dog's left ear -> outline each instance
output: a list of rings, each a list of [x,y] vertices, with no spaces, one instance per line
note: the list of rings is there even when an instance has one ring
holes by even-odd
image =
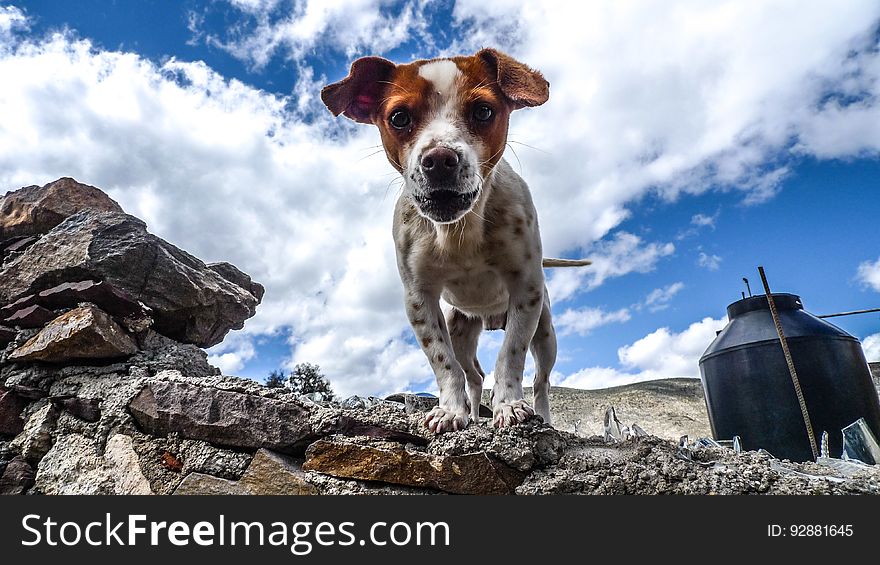
[[[342,80],[324,87],[321,92],[321,99],[335,117],[342,114],[355,121],[362,123],[372,123],[371,117],[379,104],[381,94],[384,90],[383,81],[387,81],[396,65],[392,62],[380,57],[363,57],[353,62],[348,76]]]
[[[549,99],[549,83],[539,71],[535,70],[505,54],[494,49],[486,48],[478,52],[476,56],[495,69],[499,86],[503,94],[514,103],[516,109],[541,105]]]

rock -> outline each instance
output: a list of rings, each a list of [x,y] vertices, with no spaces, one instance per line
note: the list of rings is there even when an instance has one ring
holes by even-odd
[[[140,391],[129,404],[129,410],[140,427],[147,433],[162,436],[175,432],[186,438],[202,440],[223,446],[243,448],[259,448],[264,447],[278,451],[290,451],[300,447],[312,437],[313,431],[309,422],[310,412],[298,402],[285,401],[176,382],[157,382],[149,385]]]
[[[226,479],[203,473],[193,472],[187,475],[174,492],[175,495],[310,495],[319,494],[318,489],[306,481],[306,474],[295,460],[268,450],[262,449],[257,452],[243,476],[237,481]]]
[[[131,437],[121,434],[115,434],[108,441],[103,455],[99,454],[96,441],[80,434],[73,433],[61,437],[40,462],[37,471],[34,491],[43,494],[66,495],[140,495],[153,494],[152,488],[140,469],[139,458],[133,448]]]
[[[372,410],[356,414],[311,405],[307,406],[292,398],[276,398],[178,382],[152,382],[137,394],[129,405],[129,410],[141,429],[147,433],[161,436],[176,433],[185,438],[207,441],[217,445],[247,449],[265,448],[284,453],[301,453],[310,442],[319,437],[335,433],[365,436],[424,444],[425,438],[411,432],[409,427],[416,425],[402,416],[385,416],[391,409],[376,407]]]
[[[155,331],[178,341],[209,347],[220,342],[229,330],[242,328],[245,320],[254,315],[259,300],[250,290],[231,282],[191,255],[147,232],[145,224],[136,218],[120,213],[79,212],[63,221],[0,271],[0,303],[6,303],[28,294],[34,294],[66,282],[88,280],[103,281],[151,308]]]
[[[0,435],[17,435],[23,431],[24,426],[24,422],[21,418],[22,413],[29,402],[29,400],[17,394],[13,391],[0,387]]]
[[[441,456],[417,451],[395,443],[374,441],[367,443],[338,438],[322,439],[310,445],[306,452],[306,461],[302,469],[316,471],[337,477],[376,481],[409,486],[432,488],[455,494],[512,494],[517,486],[523,482],[524,475],[495,460],[484,452],[478,452],[461,455]]]
[[[17,335],[17,330],[1,325],[0,326],[0,348],[4,347],[15,339]]]
[[[101,190],[95,187],[79,183],[71,178],[61,178],[42,187],[28,186],[0,197],[0,240],[17,236],[45,234],[68,217],[83,210],[90,210],[123,213],[122,208]]]
[[[9,326],[29,329],[34,328],[41,328],[57,316],[51,311],[38,305],[32,305],[16,311],[2,321]]]
[[[42,361],[58,363],[75,359],[109,359],[127,356],[137,352],[137,345],[127,333],[105,313],[95,306],[87,305],[70,311],[53,320],[34,337],[10,354],[9,359],[20,361]]]
[[[101,415],[100,404],[100,399],[92,398],[68,397],[70,398],[51,398],[52,402],[57,406],[76,417],[87,422],[96,422],[100,420]]]
[[[216,477],[201,473],[190,473],[183,480],[173,493],[175,495],[245,495],[250,494],[239,482]]]
[[[7,464],[5,469],[0,477],[0,495],[22,495],[33,486],[35,475],[33,469],[24,458],[20,456],[16,456]]]
[[[21,433],[12,440],[11,446],[15,449],[30,463],[36,465],[52,447],[52,440],[51,433],[57,421],[58,411],[51,403],[46,403],[43,407],[34,412],[27,420]]]
[[[73,308],[84,302],[92,303],[111,315],[118,318],[133,317],[145,317],[149,315],[149,311],[127,294],[107,283],[87,280],[78,282],[65,282],[37,293],[27,295],[0,309],[0,318],[10,315],[16,311],[34,305],[38,305],[52,310]]]
[[[0,241],[0,258],[5,262],[6,258],[23,251],[32,244],[39,239],[39,236],[18,236]]]
[[[238,483],[247,490],[249,494],[258,495],[312,495],[319,494],[318,488],[306,481],[306,475],[300,463],[289,457],[261,448],[255,455],[248,468]]]
[[[227,262],[208,263],[207,267],[221,276],[228,281],[248,291],[260,302],[264,296],[265,288],[260,284],[252,280],[250,276],[243,272],[233,265]]]

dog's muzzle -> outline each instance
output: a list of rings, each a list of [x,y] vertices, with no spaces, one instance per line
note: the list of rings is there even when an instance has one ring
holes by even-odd
[[[454,190],[446,190],[442,189],[431,191],[427,193],[414,194],[413,198],[422,214],[435,222],[446,223],[455,221],[471,208],[480,190],[464,193]]]
[[[468,183],[464,182],[462,160],[458,153],[451,148],[439,146],[425,151],[419,162],[419,171],[422,181],[419,188],[413,192],[413,199],[422,213],[431,220],[442,223],[454,221],[470,209],[479,192]]]

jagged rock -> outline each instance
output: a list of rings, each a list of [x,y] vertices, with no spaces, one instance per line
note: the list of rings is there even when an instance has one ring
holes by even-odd
[[[248,291],[260,302],[264,296],[265,288],[260,284],[252,280],[250,276],[243,272],[233,265],[227,262],[216,262],[205,265],[210,269],[218,274],[228,281]]]
[[[398,441],[426,444],[425,438],[409,431],[410,422],[392,419],[385,423],[377,423],[376,415],[382,412],[367,411],[363,417],[337,410],[326,409],[313,405],[307,406],[292,398],[277,399],[253,394],[223,390],[209,386],[196,386],[185,382],[152,382],[137,394],[129,405],[129,410],[140,427],[147,433],[162,436],[177,432],[181,437],[207,441],[219,445],[246,449],[265,448],[284,453],[302,452],[306,445],[318,437],[335,433],[370,436]]]
[[[255,455],[247,470],[238,483],[247,490],[249,494],[258,495],[313,495],[319,493],[316,487],[308,482],[301,464],[292,458],[261,448]]]
[[[13,341],[16,337],[18,332],[15,329],[0,325],[0,348],[2,348]]]
[[[87,305],[70,311],[54,319],[36,335],[8,356],[11,360],[22,361],[43,361],[57,363],[77,359],[109,359],[127,356],[137,352],[137,345],[127,333],[105,313],[95,306]]]
[[[36,328],[41,328],[57,316],[51,311],[37,304],[25,307],[16,311],[4,319],[3,322],[10,326],[29,329]]]
[[[36,465],[52,447],[52,438],[51,433],[57,421],[58,411],[50,402],[46,404],[31,414],[24,426],[23,431],[12,440],[11,446],[15,449],[30,463]]]
[[[109,494],[130,495],[153,494],[152,488],[140,468],[139,458],[132,445],[132,439],[127,435],[115,434],[107,441],[103,456],[99,452],[96,441],[80,434],[73,433],[60,438],[40,462],[37,471],[34,491],[43,494],[70,495],[105,495]]]
[[[299,403],[274,399],[176,382],[157,382],[149,385],[138,393],[129,405],[130,412],[143,430],[154,435],[164,436],[177,431],[182,437],[207,441],[219,445],[242,448],[257,448],[264,447],[279,451],[289,451],[301,445],[312,436],[313,432],[309,422],[310,412]]]
[[[302,469],[316,471],[337,477],[376,481],[409,486],[433,488],[456,494],[512,494],[517,486],[522,483],[525,475],[495,460],[484,452],[445,456],[435,455],[408,448],[404,445],[388,442],[374,441],[363,443],[337,437],[330,439],[322,439],[310,445],[306,452],[306,461]]]
[[[24,427],[24,422],[21,418],[22,413],[30,401],[12,391],[0,386],[0,435],[17,435],[21,433]]]
[[[80,183],[73,179],[65,177],[43,186],[29,186],[10,192],[0,198],[0,240],[17,236],[42,234],[46,233],[70,216],[82,210],[91,210],[123,213],[122,207],[98,188]]]
[[[34,470],[22,456],[15,456],[6,466],[0,478],[0,495],[20,495],[24,493],[33,486],[35,477]]]
[[[104,281],[151,308],[155,331],[178,341],[208,347],[219,343],[229,330],[242,328],[245,320],[254,315],[259,300],[251,291],[229,281],[196,258],[165,241],[147,232],[145,223],[134,217],[120,213],[79,212],[63,221],[0,271],[0,303],[6,303],[28,294],[33,294],[66,282],[88,280]]]
[[[200,473],[190,473],[183,480],[174,492],[173,495],[244,495],[251,494],[239,482],[221,478],[206,474]]]

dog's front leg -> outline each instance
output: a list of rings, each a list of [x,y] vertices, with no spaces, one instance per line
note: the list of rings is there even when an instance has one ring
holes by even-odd
[[[515,272],[508,274],[507,282],[509,297],[509,301],[504,340],[496,362],[495,381],[492,392],[493,422],[496,427],[509,426],[525,420],[534,414],[534,410],[524,399],[522,383],[526,354],[537,327],[543,304],[543,273],[539,271],[534,276],[522,276]]]
[[[439,296],[407,287],[406,292],[406,312],[417,339],[427,357],[436,377],[440,393],[439,404],[427,414],[424,423],[432,432],[441,433],[446,431],[463,429],[469,424],[469,404],[465,390],[465,373],[455,357],[445,320],[439,305]]]

